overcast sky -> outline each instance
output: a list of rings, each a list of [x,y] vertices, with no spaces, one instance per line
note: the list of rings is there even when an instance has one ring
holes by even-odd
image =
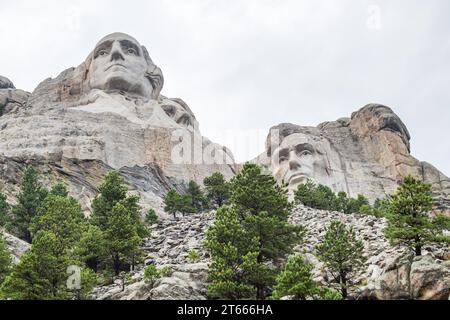
[[[313,125],[347,116],[368,103],[375,102],[388,105],[401,117],[411,133],[412,154],[418,159],[430,162],[446,174],[450,176],[450,1],[446,0],[282,0],[191,0],[115,1],[107,0],[71,1],[20,1],[0,0],[0,74],[11,79],[18,88],[31,91],[44,79],[57,76],[63,70],[80,64],[103,35],[118,31],[130,34],[147,47],[153,60],[163,71],[166,80],[162,95],[184,99],[196,114],[203,135],[230,147],[238,161],[248,160],[264,150],[264,139],[270,127],[282,122],[290,122],[301,125]]]

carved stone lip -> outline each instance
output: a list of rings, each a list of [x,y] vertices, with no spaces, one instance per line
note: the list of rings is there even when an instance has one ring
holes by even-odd
[[[114,64],[113,64],[109,66],[104,70],[107,71],[113,67],[118,66],[122,67],[126,69],[128,68],[122,64],[116,63]]]
[[[301,182],[302,181],[306,181],[309,177],[303,173],[297,173],[292,175],[291,175],[288,180],[288,184]]]

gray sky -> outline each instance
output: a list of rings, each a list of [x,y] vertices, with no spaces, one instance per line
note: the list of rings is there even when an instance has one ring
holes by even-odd
[[[407,126],[412,136],[412,154],[419,159],[429,162],[450,176],[450,89],[450,19],[450,2],[446,0],[338,0],[185,0],[121,1],[101,0],[79,1],[16,1],[0,0],[0,53],[0,74],[10,78],[18,88],[32,91],[40,81],[57,75],[66,68],[80,65],[102,36],[117,31],[129,33],[147,47],[153,60],[163,71],[165,78],[164,96],[184,98],[196,114],[203,135],[230,147],[238,161],[248,160],[264,150],[264,139],[270,127],[284,121],[302,125],[312,125],[346,116],[368,103],[375,102],[385,104],[393,108]]]

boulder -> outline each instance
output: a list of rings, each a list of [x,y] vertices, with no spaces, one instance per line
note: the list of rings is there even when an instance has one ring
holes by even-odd
[[[411,254],[399,256],[387,263],[385,268],[381,270],[377,270],[372,276],[368,285],[360,289],[360,299],[397,300],[407,299],[428,300],[448,300],[450,297],[450,267],[429,255],[416,257]]]
[[[15,89],[14,84],[8,78],[1,76],[0,77],[0,89]]]

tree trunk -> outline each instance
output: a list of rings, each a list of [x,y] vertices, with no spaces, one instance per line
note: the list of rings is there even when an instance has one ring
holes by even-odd
[[[24,240],[29,243],[31,244],[32,243],[32,239],[31,234],[29,230],[26,230],[24,234]]]
[[[422,246],[420,243],[420,238],[421,237],[417,236],[415,238],[415,252],[416,256],[421,256],[421,252]]]
[[[120,271],[120,260],[118,256],[115,256],[114,261],[114,263],[115,275],[118,276]]]
[[[347,286],[347,281],[345,273],[340,275],[341,281],[341,292],[343,299],[346,299],[348,295]]]
[[[264,289],[264,285],[262,284],[257,284],[256,287],[257,291],[256,292],[256,296],[257,300],[265,300]],[[260,264],[262,263],[262,257],[260,253],[257,258],[257,263]]]
[[[421,247],[420,245],[416,245],[415,248],[415,252],[416,256],[421,256]]]

